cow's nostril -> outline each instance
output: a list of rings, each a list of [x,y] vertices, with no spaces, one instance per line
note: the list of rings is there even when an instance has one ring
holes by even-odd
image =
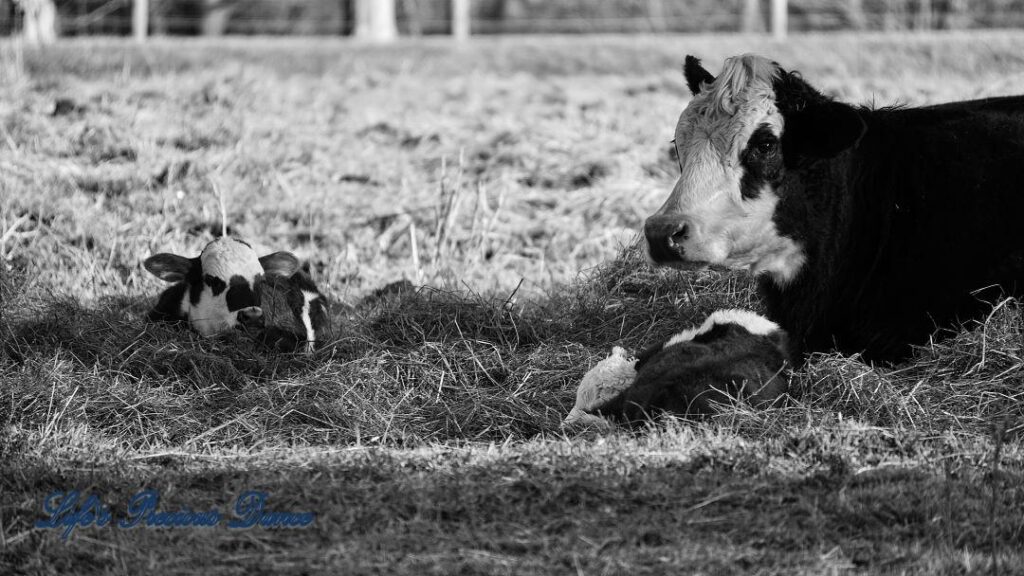
[[[677,247],[681,246],[688,236],[688,229],[687,225],[683,224],[679,229],[670,236],[669,240],[669,244],[674,247]]]
[[[656,263],[663,263],[678,262],[682,260],[683,242],[688,238],[689,228],[678,215],[663,215],[659,214],[650,217],[646,220],[644,231],[647,242],[649,256]]]
[[[238,318],[243,321],[252,321],[259,320],[263,315],[263,310],[259,307],[253,306],[238,310]]]

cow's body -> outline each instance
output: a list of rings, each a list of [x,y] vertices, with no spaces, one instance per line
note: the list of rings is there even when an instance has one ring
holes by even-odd
[[[965,102],[913,109],[857,109],[867,129],[857,146],[832,159],[824,159],[790,171],[784,181],[774,219],[779,232],[803,245],[807,259],[802,272],[787,284],[766,276],[759,279],[769,316],[787,328],[806,352],[835,348],[848,353],[865,351],[870,358],[893,359],[907,355],[911,344],[924,343],[935,330],[975,316],[1001,294],[1017,294],[1024,285],[1024,133],[1024,98],[1015,97]]]
[[[858,108],[831,101],[773,63],[767,84],[772,87],[774,101],[768,112],[778,144],[770,157],[780,170],[770,178],[761,178],[752,199],[770,206],[759,212],[742,209],[748,198],[744,187],[738,216],[686,200],[701,184],[681,179],[671,199],[646,225],[651,257],[659,264],[693,265],[703,262],[765,273],[758,279],[769,317],[787,330],[800,353],[837,349],[847,353],[863,352],[868,359],[895,360],[907,356],[913,344],[924,344],[934,331],[980,315],[999,295],[1019,294],[1024,284],[1024,182],[1024,97],[997,98],[917,108]],[[690,238],[733,217],[747,228],[768,230],[742,247],[712,252],[703,247],[716,241]],[[748,177],[745,156],[754,144],[742,143],[737,179]],[[744,55],[734,65],[764,66],[763,59]],[[753,258],[741,259],[751,247],[774,246]],[[688,63],[688,79],[695,74],[696,60]],[[668,223],[676,218],[682,223],[673,228]]]

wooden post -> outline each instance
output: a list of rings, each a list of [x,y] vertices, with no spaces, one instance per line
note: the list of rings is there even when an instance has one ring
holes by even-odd
[[[915,20],[915,29],[920,30],[929,30],[933,28],[933,10],[931,0],[919,0],[917,8],[917,14]]]
[[[866,19],[863,7],[863,0],[850,0],[846,7],[847,20],[851,27],[856,30],[864,30],[866,27]]]
[[[665,19],[664,0],[647,0],[647,6],[648,18],[650,25],[651,32],[665,32],[667,28],[667,24]]]
[[[452,0],[452,33],[455,40],[460,41],[464,41],[468,39],[470,35],[471,16],[469,0]]]
[[[773,37],[777,40],[785,40],[787,35],[787,26],[788,28],[787,17],[788,11],[787,0],[771,0],[771,25]]]
[[[359,0],[356,7],[357,15],[356,37],[377,42],[392,42],[398,37],[395,4],[395,0]]]
[[[134,0],[133,9],[133,34],[135,41],[141,43],[145,42],[148,35],[149,15],[149,0]]]
[[[16,0],[16,4],[21,8],[23,15],[23,22],[22,37],[27,44],[35,46],[56,43],[57,35],[57,18],[58,14],[54,0]]]
[[[741,12],[740,31],[743,33],[749,33],[764,32],[763,18],[761,4],[760,0],[744,0],[741,6]]]
[[[370,20],[368,4],[368,0],[354,0],[355,24],[353,30],[353,36],[362,39],[369,37],[370,33]]]

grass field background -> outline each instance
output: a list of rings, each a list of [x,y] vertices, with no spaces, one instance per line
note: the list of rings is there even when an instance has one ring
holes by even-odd
[[[795,37],[783,45],[753,37],[528,37],[476,39],[463,47],[430,38],[380,48],[331,40],[156,41],[141,48],[119,40],[75,40],[39,53],[0,43],[0,382],[0,573],[138,573],[158,565],[166,573],[284,573],[523,574],[764,573],[1019,573],[1024,571],[1024,472],[1021,313],[1015,301],[998,302],[988,320],[920,350],[913,361],[893,367],[870,367],[854,357],[819,355],[792,376],[792,402],[763,412],[736,405],[705,422],[667,421],[636,432],[566,434],[559,428],[582,374],[616,344],[634,349],[699,321],[716,307],[759,306],[747,276],[650,270],[633,247],[638,229],[670,191],[677,169],[668,152],[675,122],[688,98],[680,69],[685,54],[698,54],[712,71],[728,56],[749,51],[767,54],[831,95],[851,102],[919,104],[1024,92],[1024,33],[976,32],[950,35]],[[291,249],[332,299],[336,332],[331,345],[311,356],[268,354],[241,336],[210,340],[141,319],[164,285],[141,269],[142,259],[165,250],[193,256],[220,230],[218,191],[227,197],[230,231],[267,250]],[[314,526],[304,529],[78,529],[65,543],[57,531],[32,528],[48,492],[72,488],[97,494],[118,513],[144,487],[162,491],[161,510],[227,508],[242,490],[264,489],[274,510],[315,510]],[[405,278],[421,289],[381,295],[378,289]]]

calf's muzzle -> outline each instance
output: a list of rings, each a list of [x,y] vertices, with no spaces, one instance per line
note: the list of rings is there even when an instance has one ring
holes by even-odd
[[[263,323],[263,310],[257,306],[251,306],[238,310],[237,317],[241,325],[247,328],[251,328],[262,327]]]

